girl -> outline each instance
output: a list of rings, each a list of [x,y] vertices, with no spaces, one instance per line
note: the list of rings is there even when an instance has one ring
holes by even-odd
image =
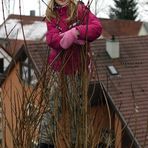
[[[53,77],[56,78],[56,84],[54,88],[56,92],[52,93],[52,97],[50,97],[50,111],[52,112],[54,109],[53,104],[55,98],[63,98],[64,97],[65,104],[69,105],[68,109],[71,116],[72,114],[70,121],[75,121],[70,124],[72,136],[71,134],[71,143],[70,147],[72,148],[72,144],[74,144],[76,140],[75,136],[79,131],[74,131],[76,128],[76,124],[80,124],[81,118],[79,114],[82,112],[81,107],[83,103],[82,98],[82,79],[84,71],[88,73],[88,65],[90,64],[89,53],[90,49],[89,48],[89,42],[92,42],[100,36],[102,29],[102,27],[99,20],[96,16],[91,13],[87,6],[85,6],[82,2],[78,2],[75,0],[50,0],[46,12],[47,32],[46,37],[46,41],[50,48],[49,63],[55,75],[57,75]],[[40,142],[40,148],[44,148],[53,147],[55,142],[51,135],[55,134],[53,130],[48,128],[55,128],[51,125],[55,125],[50,113],[46,113],[43,118],[41,125]],[[76,117],[76,121],[73,120],[72,117]]]

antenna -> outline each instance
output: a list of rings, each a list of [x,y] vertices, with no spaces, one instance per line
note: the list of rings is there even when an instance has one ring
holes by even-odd
[[[8,0],[8,16],[10,13],[10,0]]]
[[[13,14],[15,10],[15,0],[14,0],[13,5],[13,12],[12,10]]]
[[[38,0],[39,8],[39,16],[41,16],[41,4],[40,0]]]

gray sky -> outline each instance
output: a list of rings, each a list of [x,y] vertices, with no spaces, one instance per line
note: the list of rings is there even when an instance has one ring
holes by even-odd
[[[39,15],[39,1],[40,3],[41,9],[40,13],[43,17],[46,8],[45,4],[42,1],[42,0],[21,0],[22,5],[21,10],[22,10],[22,14],[29,15],[31,9],[36,11],[36,15]],[[108,18],[108,14],[109,6],[114,5],[113,0],[98,0],[98,4],[97,6],[99,11],[98,12],[98,17]],[[4,2],[5,8],[5,17],[7,18],[8,13],[8,9],[6,9],[6,5],[7,3],[8,4],[8,1],[11,1],[10,6],[8,5],[7,6],[7,8],[10,8],[10,13],[19,14],[19,0],[7,0],[3,0],[5,3]],[[143,2],[145,2],[148,0],[137,0],[139,4],[139,13],[140,11],[139,19],[142,21],[148,21],[148,8],[144,4],[143,6]],[[2,4],[0,1],[0,25],[3,21],[2,8]],[[94,5],[95,0],[93,0],[93,4],[92,2],[91,7],[92,12],[94,12]],[[82,0],[86,3],[87,3],[88,0]],[[44,0],[47,3],[48,0]],[[146,9],[147,9],[147,11],[145,11]]]

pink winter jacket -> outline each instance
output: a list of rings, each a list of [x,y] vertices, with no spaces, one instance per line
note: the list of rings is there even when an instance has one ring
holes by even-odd
[[[60,45],[60,41],[62,37],[61,38],[60,33],[62,33],[68,30],[70,26],[66,20],[67,16],[67,7],[55,7],[55,11],[57,11],[60,17],[60,18],[59,22],[56,18],[51,19],[51,22],[47,21],[47,26],[46,41],[50,48],[49,63],[53,69],[54,70],[59,72],[63,70],[65,74],[72,74],[79,70],[80,70],[82,63],[81,65],[80,51],[85,49],[81,46],[83,45],[74,44],[68,49],[64,50]],[[87,42],[91,42],[98,38],[100,35],[102,31],[102,27],[100,22],[98,18],[90,12],[90,11],[83,3],[79,3],[78,6],[78,12],[77,18],[80,22],[76,27],[80,34],[78,38],[78,39],[83,40],[87,40]],[[87,63],[89,64],[89,59]]]

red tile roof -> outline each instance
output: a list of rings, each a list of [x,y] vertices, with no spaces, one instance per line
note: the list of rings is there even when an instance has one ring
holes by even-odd
[[[103,27],[103,30],[102,35],[105,37],[109,37],[113,35],[118,36],[131,36],[138,35],[139,32],[142,25],[142,22],[138,22],[137,20],[137,22],[132,20],[124,20],[114,19],[116,20],[110,19],[100,19]]]
[[[103,37],[107,37],[107,38],[113,35],[118,36],[125,36],[138,35],[139,32],[142,25],[142,22],[135,21],[129,20],[122,20],[104,19],[102,18],[100,19],[103,27],[103,31],[102,33]],[[34,39],[32,35],[32,33],[35,34],[34,30],[32,29],[38,28],[36,29],[41,30],[40,33],[40,35],[36,34],[39,36],[41,36],[40,39],[41,40],[44,38],[46,30],[46,25],[44,25],[44,17],[34,16],[27,16],[23,15],[21,16],[23,24],[24,25],[29,26],[27,29],[27,27],[25,28],[26,36],[27,36],[26,39]],[[19,28],[20,16],[18,15],[9,15],[9,16],[6,21],[6,23],[8,23],[7,27],[8,33],[12,31],[12,28],[16,29],[15,31],[15,35],[16,35],[16,31],[21,28]],[[12,32],[9,38],[14,39],[15,37],[13,33],[14,32]],[[36,27],[30,28],[32,27],[28,25],[36,25]],[[13,23],[14,24],[10,24],[11,20],[14,20]],[[41,23],[42,21],[42,26],[37,24],[40,22]],[[43,28],[42,30],[39,28],[39,26]],[[18,39],[23,37],[19,36]],[[30,30],[30,33],[28,33],[28,30]],[[0,32],[2,35],[1,31],[0,29]],[[1,28],[3,24],[0,27]]]
[[[148,98],[147,100],[148,92],[148,44],[147,39],[148,41],[148,36],[137,37],[132,35],[131,37],[119,37],[120,45],[120,58],[114,60],[109,57],[105,50],[105,40],[97,40],[91,44],[92,49],[94,53],[94,57],[96,64],[97,70],[99,75],[99,79],[105,87],[110,97],[111,101],[112,101],[122,117],[126,121],[127,125],[131,130],[133,134],[140,144],[142,146],[148,147],[148,106]],[[42,44],[30,45],[28,47],[30,56],[33,62],[36,66],[38,70],[41,70],[43,65],[42,62],[44,57],[46,57],[48,48],[46,44]],[[106,67],[108,65],[114,65],[117,70],[118,70],[119,74],[117,75],[111,75],[108,71]]]
[[[148,36],[144,36],[140,37],[119,37],[120,47],[120,58],[114,60],[109,57],[105,50],[105,40],[98,40],[91,44],[94,53],[94,57],[100,81],[103,83],[106,88],[108,93],[111,97],[112,101],[126,121],[132,132],[140,144],[140,145],[144,147],[148,147]],[[108,65],[114,65],[119,73],[118,75],[111,75],[108,71],[106,67]]]
[[[14,39],[2,39],[5,41],[1,41],[4,43],[1,44],[0,42],[0,47],[1,47],[12,57],[19,51],[17,50],[21,50],[19,49],[26,43],[22,40],[20,40],[16,39],[18,40]],[[34,41],[26,41],[27,44],[29,44],[33,42]]]
[[[48,58],[49,52],[49,47],[46,43],[40,42],[41,43],[37,42],[39,43],[35,42],[37,43],[28,44],[27,47],[27,51],[28,55],[32,61],[33,64],[35,69],[39,75],[40,74],[41,74],[44,67],[45,66],[46,66]]]
[[[115,60],[111,59],[108,55],[105,50],[105,39],[97,40],[90,45],[94,53],[94,57],[98,74],[99,74],[99,79],[104,85],[114,105],[118,110],[120,114],[125,120],[128,126],[142,147],[143,146],[148,147],[148,98],[147,100],[148,92],[148,44],[147,39],[148,41],[148,36],[136,37],[119,37],[120,45],[120,58]],[[47,59],[48,51],[48,47],[46,43],[40,43],[34,44],[35,43],[27,45],[28,49],[26,52],[31,59],[35,68],[39,73],[42,69],[44,60]],[[108,65],[114,65],[120,74],[111,76],[106,67]]]
[[[25,40],[37,40],[39,41],[44,39],[46,31],[47,31],[46,25],[43,17],[32,16],[28,16],[22,15],[20,18],[20,15],[8,15],[10,16],[6,19],[5,23],[7,30],[8,38],[11,39],[15,39],[24,40],[24,36],[23,36],[21,24],[23,24],[23,28],[25,37]],[[1,24],[0,27],[0,38],[6,38],[6,33],[4,24]]]
[[[100,80],[103,83],[111,97],[114,104],[119,110],[122,115],[128,124],[128,125],[139,142],[142,147],[145,143],[145,146],[148,147],[148,127],[147,129],[148,123],[148,98],[147,100],[148,92],[148,36],[136,37],[119,37],[120,44],[121,58],[114,60],[110,59],[105,50],[105,40],[98,40],[92,43],[92,48],[94,52],[94,56]],[[101,20],[103,26],[106,33],[107,34],[118,36],[127,35],[137,35],[138,31],[140,27],[141,23],[139,21],[135,26],[133,20],[132,22],[128,21],[128,23],[123,23],[127,21],[117,20],[113,20],[112,23],[107,20]],[[38,72],[41,70],[43,65],[42,61],[48,50],[47,45],[44,43],[41,44],[40,43],[36,44],[32,44],[27,46],[29,50],[28,49],[28,54],[32,60]],[[107,71],[106,66],[112,64],[115,66],[119,72],[119,75],[115,76],[111,76]],[[27,22],[33,20],[37,17],[24,17]],[[12,48],[9,52],[11,52]],[[38,18],[41,19],[43,18]]]
[[[34,16],[22,15],[21,17],[24,25],[27,24],[31,24],[35,21],[43,21],[44,19],[44,17],[38,16]],[[18,15],[12,14],[8,16],[7,20],[10,19],[20,19],[20,15]]]

